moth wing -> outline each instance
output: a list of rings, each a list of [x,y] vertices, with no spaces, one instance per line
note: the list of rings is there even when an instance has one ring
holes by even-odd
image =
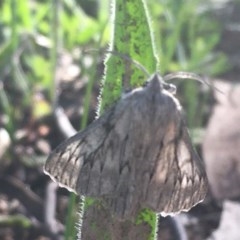
[[[202,160],[199,157],[192,146],[188,130],[182,118],[179,118],[180,124],[171,124],[167,127],[172,130],[165,131],[169,134],[174,134],[174,137],[165,136],[165,138],[174,139],[167,142],[165,146],[162,148],[155,171],[151,179],[145,204],[149,207],[163,215],[169,215],[183,211],[187,211],[205,198],[208,188],[207,179]],[[179,129],[172,129],[176,127]]]
[[[89,136],[93,136],[94,131],[97,132],[96,136],[103,135],[105,130],[101,129],[101,124],[97,129],[97,123],[93,126],[92,126],[68,139],[58,146],[49,156],[44,166],[44,172],[50,176],[54,181],[58,182],[60,186],[67,188],[68,190],[76,192],[76,185],[80,170],[82,167],[84,162],[84,158],[88,156],[92,150],[94,152],[94,147],[91,143],[89,146]],[[91,139],[91,142],[93,139],[96,143],[101,139],[96,138]]]
[[[67,188],[68,190],[76,193],[80,193],[79,191],[78,180],[80,172],[87,162],[93,165],[95,160],[93,156],[103,144],[106,137],[108,133],[112,121],[115,116],[112,116],[114,112],[112,108],[98,119],[91,124],[84,130],[78,133],[72,137],[68,139],[58,146],[48,157],[44,166],[44,172],[50,176],[52,180],[58,182],[60,186]],[[84,169],[88,171],[84,174],[89,176],[91,169]]]

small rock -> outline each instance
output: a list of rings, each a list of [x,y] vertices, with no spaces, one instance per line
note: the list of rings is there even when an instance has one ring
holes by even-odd
[[[223,205],[223,210],[219,227],[212,235],[208,240],[224,240],[228,239],[235,240],[239,240],[240,238],[239,224],[240,222],[240,204],[238,203],[233,202],[229,201],[225,201]]]
[[[11,140],[9,134],[4,128],[0,128],[0,160],[9,147],[11,143]]]
[[[215,93],[218,104],[214,107],[213,112],[206,131],[206,135],[203,144],[203,154],[206,166],[207,173],[212,192],[215,198],[219,200],[235,198],[240,196],[240,119],[240,84],[232,84],[218,81],[214,85],[224,93],[215,90]]]

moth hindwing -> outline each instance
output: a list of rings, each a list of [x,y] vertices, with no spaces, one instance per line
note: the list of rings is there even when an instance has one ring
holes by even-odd
[[[148,84],[144,87],[135,89],[125,95],[112,107],[85,129],[61,144],[50,154],[45,165],[45,171],[53,179],[70,190],[82,195],[99,198],[106,202],[112,213],[120,219],[132,218],[142,208],[146,207],[163,214],[169,214],[190,209],[205,197],[207,190],[207,182],[204,167],[202,162],[193,148],[181,111],[181,106],[159,75],[155,74],[150,79]]]

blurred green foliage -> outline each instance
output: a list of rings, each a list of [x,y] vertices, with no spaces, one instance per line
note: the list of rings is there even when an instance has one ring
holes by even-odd
[[[173,0],[152,0],[150,6],[152,10],[152,16],[161,62],[161,67],[162,73],[171,72],[182,70],[213,76],[227,71],[226,58],[223,54],[216,52],[216,47],[220,40],[221,36],[221,27],[218,22],[217,22],[211,9],[211,2],[208,0],[184,0],[177,1]]]
[[[58,47],[55,58],[56,62],[60,53],[66,51],[73,55],[76,49],[94,48],[99,50],[107,46],[109,39],[109,13],[111,8],[108,0],[103,1],[59,0],[52,1],[40,0],[32,1],[2,0],[0,7],[0,79],[1,83],[0,94],[0,110],[6,112],[8,116],[11,112],[11,106],[13,102],[11,94],[6,90],[9,85],[9,89],[17,91],[22,97],[22,105],[31,103],[32,91],[37,85],[49,91],[54,91],[53,74],[54,60],[52,52],[57,43],[52,33],[57,32]],[[213,51],[220,40],[221,28],[212,15],[209,1],[189,0],[184,1],[166,0],[152,0],[147,2],[154,29],[157,49],[160,57],[160,68],[162,73],[183,70],[191,71],[208,75],[217,75],[227,70],[226,57],[221,53]],[[53,14],[58,14],[58,22],[54,22]],[[193,96],[189,98],[190,102],[196,97],[192,88]],[[77,59],[81,67],[81,54]],[[55,3],[61,6],[56,8]]]
[[[21,1],[13,0],[1,0],[0,5],[0,114],[6,117],[3,123],[10,133],[13,135],[18,126],[17,122],[21,119],[25,108],[33,107],[36,118],[44,113],[49,113],[51,104],[54,100],[56,70],[59,66],[59,59],[62,53],[70,54],[81,70],[81,76],[85,74],[89,76],[89,86],[86,93],[85,110],[89,109],[90,96],[95,76],[99,54],[86,53],[92,60],[91,66],[86,66],[84,49],[95,49],[100,50],[106,48],[110,37],[110,23],[109,14],[111,10],[109,0],[55,0],[51,1],[43,0],[25,0]],[[221,34],[221,28],[211,12],[211,6],[208,0],[148,0],[147,2],[156,40],[156,46],[160,61],[160,69],[162,74],[175,71],[184,70],[211,76],[219,75],[228,69],[226,57],[221,53],[216,51],[216,47],[220,40]],[[201,126],[204,113],[199,106],[199,86],[192,82],[185,82],[182,92],[189,123],[193,126]],[[40,101],[33,106],[34,94],[38,87],[49,93],[48,101]],[[205,104],[206,96],[202,96],[201,104]],[[82,126],[86,125],[87,118],[85,114]]]
[[[221,39],[222,25],[215,19],[211,1],[207,0],[181,0],[177,1],[173,0],[153,0],[148,3],[151,10],[155,33],[156,44],[159,54],[161,74],[164,74],[169,72],[184,71],[192,72],[211,77],[219,75],[225,72],[230,68],[227,57],[216,49]],[[204,105],[208,104],[208,95],[200,93],[199,89],[204,88],[204,86],[200,86],[192,81],[185,81],[180,86],[181,95],[182,97],[181,101],[187,114],[186,116],[190,127],[198,127],[203,125],[204,119]]]
[[[14,132],[14,126],[18,126],[14,122],[16,118],[13,108],[15,95],[10,93],[17,92],[19,95],[19,105],[23,104],[23,107],[32,103],[33,92],[36,87],[40,87],[50,92],[55,90],[53,77],[55,73],[55,68],[58,61],[58,57],[65,51],[73,55],[76,49],[82,50],[86,48],[100,48],[100,43],[103,47],[108,41],[108,30],[107,26],[109,10],[107,6],[107,2],[101,4],[97,9],[102,14],[98,14],[98,18],[91,18],[82,10],[81,6],[78,2],[73,0],[55,1],[25,1],[10,0],[12,1],[2,0],[0,7],[0,90],[0,111],[5,113],[9,117],[7,127],[10,132]],[[77,60],[82,65],[80,56]],[[52,99],[54,94],[50,94]],[[55,17],[57,15],[57,22]]]

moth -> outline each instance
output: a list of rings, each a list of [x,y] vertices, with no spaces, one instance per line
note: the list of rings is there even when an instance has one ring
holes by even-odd
[[[182,114],[182,108],[179,102],[174,96],[173,85],[165,83],[158,74],[154,74],[149,80],[146,86],[137,88],[123,95],[119,101],[85,129],[61,144],[52,152],[45,163],[44,170],[52,179],[71,191],[81,195],[102,199],[113,215],[120,219],[128,219],[133,218],[141,208],[149,208],[163,215],[186,211],[204,199],[208,188],[207,180],[203,163],[193,148],[185,121]]]

